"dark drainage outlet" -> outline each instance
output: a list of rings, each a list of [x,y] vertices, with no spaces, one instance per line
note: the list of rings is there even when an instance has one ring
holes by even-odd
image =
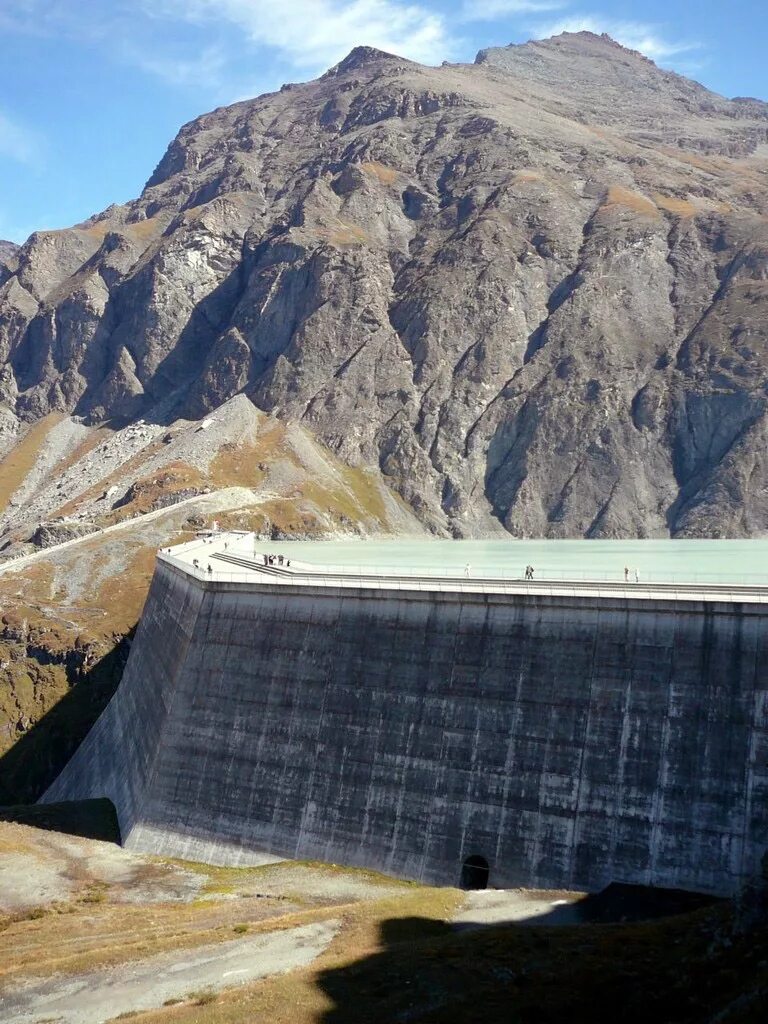
[[[487,888],[489,879],[489,865],[487,860],[481,856],[474,855],[467,858],[462,866],[461,879],[461,888],[468,890],[479,890]]]

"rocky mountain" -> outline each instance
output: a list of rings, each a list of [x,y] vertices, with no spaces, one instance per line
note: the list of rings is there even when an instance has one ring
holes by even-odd
[[[749,99],[726,100],[603,37],[582,33],[481,52],[474,65],[425,66],[361,47],[319,79],[208,113],[182,128],[136,201],[110,209],[67,231],[36,232],[22,247],[0,250],[0,443],[8,447],[52,414],[66,415],[75,430],[125,429],[139,420],[153,428],[202,419],[240,394],[269,417],[297,424],[345,464],[366,468],[400,495],[429,530],[459,536],[748,536],[768,530],[768,104]]]
[[[17,264],[16,255],[20,246],[12,242],[0,239],[0,285],[4,284],[13,274],[17,268]]]

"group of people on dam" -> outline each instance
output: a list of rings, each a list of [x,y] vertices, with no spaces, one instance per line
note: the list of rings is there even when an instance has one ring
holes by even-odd
[[[273,555],[271,554],[263,554],[263,564],[266,566],[290,567],[290,559],[285,558],[282,554]]]

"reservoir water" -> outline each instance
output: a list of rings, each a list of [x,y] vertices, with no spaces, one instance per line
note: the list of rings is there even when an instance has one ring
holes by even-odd
[[[503,578],[522,578],[527,565],[533,566],[536,579],[623,581],[626,567],[631,581],[650,582],[729,582],[760,585],[768,583],[768,538],[740,540],[510,540],[474,540],[458,541],[425,539],[255,542],[258,552],[281,553],[299,561],[351,571],[368,570],[426,573],[433,575],[463,575],[469,565],[471,575],[491,575]]]

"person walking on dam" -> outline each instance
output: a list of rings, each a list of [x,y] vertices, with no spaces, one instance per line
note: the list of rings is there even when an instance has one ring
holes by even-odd
[[[625,566],[624,571],[624,577],[625,583],[629,581],[629,568]]]
[[[468,562],[465,566],[464,574],[465,572],[465,577],[469,577],[471,572],[471,567],[469,563]]]

